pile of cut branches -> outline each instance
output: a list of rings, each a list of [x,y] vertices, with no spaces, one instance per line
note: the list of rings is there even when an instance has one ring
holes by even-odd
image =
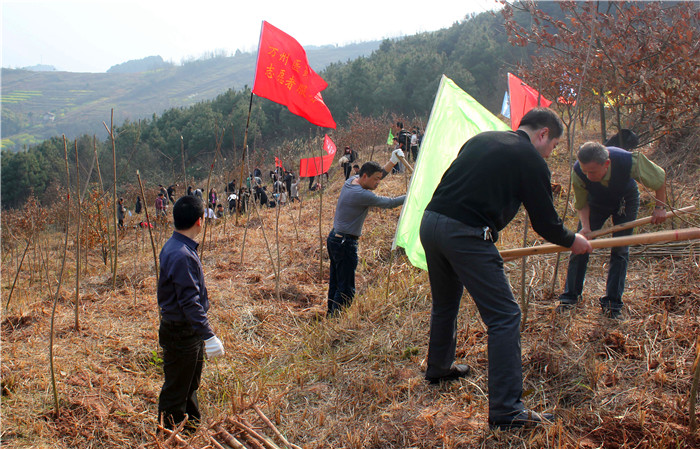
[[[154,441],[141,446],[141,448],[168,448],[172,447],[193,449],[206,448],[229,449],[302,449],[297,445],[290,443],[260,409],[257,405],[253,404],[251,408],[256,412],[258,419],[264,424],[260,425],[252,424],[241,414],[220,419],[206,427],[201,427],[195,432],[187,436],[183,431],[186,427],[188,420],[184,420],[175,430],[169,430],[159,426],[159,435],[153,435]],[[264,426],[273,432],[274,438],[269,437],[262,432]],[[279,446],[275,441],[279,441]]]

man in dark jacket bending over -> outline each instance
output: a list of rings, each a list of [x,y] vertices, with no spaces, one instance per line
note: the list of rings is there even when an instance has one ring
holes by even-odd
[[[571,248],[574,253],[588,253],[593,249],[584,237],[565,228],[553,205],[549,170],[544,159],[551,154],[563,131],[562,121],[551,109],[538,108],[530,111],[523,118],[517,131],[480,133],[466,142],[442,178],[425,210],[420,229],[420,238],[425,251],[433,300],[426,377],[432,383],[452,380],[469,375],[468,365],[455,365],[457,318],[464,285],[473,299],[488,330],[488,355],[489,423],[491,427],[506,428],[519,427],[551,419],[551,415],[526,410],[522,402],[522,375],[520,337],[520,308],[513,296],[503,268],[503,262],[495,245],[499,232],[508,224],[524,204],[536,232],[551,242]]]

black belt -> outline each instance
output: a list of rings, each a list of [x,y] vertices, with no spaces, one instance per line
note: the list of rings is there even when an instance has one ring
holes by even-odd
[[[349,239],[354,240],[358,240],[359,236],[354,235],[345,233],[338,232],[333,229],[331,232],[335,237]]]

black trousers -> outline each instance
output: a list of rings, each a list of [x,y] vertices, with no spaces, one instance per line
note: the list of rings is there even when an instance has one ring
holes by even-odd
[[[439,377],[447,374],[455,358],[456,347],[457,319],[463,290],[465,286],[474,301],[487,328],[488,338],[488,375],[489,419],[500,419],[512,416],[525,408],[522,402],[522,376],[520,334],[521,311],[513,296],[508,280],[504,272],[502,259],[493,242],[473,236],[475,228],[471,228],[456,220],[432,211],[425,211],[420,228],[420,238],[425,251],[432,296],[432,307],[426,377]]]
[[[329,316],[339,313],[341,309],[348,307],[352,304],[355,292],[355,274],[358,263],[358,240],[354,238],[337,237],[333,229],[327,239],[327,246],[330,262],[330,268],[328,298],[328,308],[327,312]]]
[[[188,416],[188,424],[196,425],[201,416],[198,404],[197,391],[199,387],[204,361],[204,342],[188,322],[178,323],[173,323],[161,321],[159,332],[159,342],[163,350],[163,366],[165,379],[159,397],[159,423],[162,416],[166,428],[174,428]]]

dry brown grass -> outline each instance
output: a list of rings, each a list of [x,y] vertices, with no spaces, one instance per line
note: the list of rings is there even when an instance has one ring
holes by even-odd
[[[466,293],[460,314],[457,358],[472,366],[473,376],[453,384],[435,387],[424,382],[420,365],[427,351],[430,305],[428,274],[412,267],[399,251],[392,256],[389,249],[400,210],[372,211],[364,226],[357,277],[358,292],[353,306],[338,319],[324,320],[328,270],[326,248],[319,248],[318,195],[305,194],[299,223],[298,202],[280,213],[281,289],[277,299],[274,274],[261,231],[263,225],[275,259],[275,210],[262,211],[262,219],[250,219],[243,260],[240,251],[245,227],[220,224],[209,230],[203,262],[212,304],[210,318],[227,351],[225,357],[207,363],[200,392],[205,422],[211,424],[237,414],[271,435],[249,406],[256,402],[290,441],[306,448],[465,448],[469,447],[612,448],[700,447],[700,437],[689,434],[687,413],[696,339],[700,332],[700,272],[697,253],[679,256],[633,256],[629,271],[624,322],[601,318],[596,302],[604,290],[606,253],[592,256],[583,305],[568,315],[553,314],[554,302],[549,290],[555,255],[528,259],[529,311],[522,341],[527,406],[556,412],[557,424],[529,431],[493,432],[487,428],[486,330]],[[73,328],[74,263],[69,262],[57,315],[55,355],[61,414],[54,417],[48,366],[49,323],[53,296],[39,275],[41,264],[27,260],[11,304],[2,321],[2,445],[9,448],[34,447],[117,448],[161,445],[164,438],[155,438],[157,399],[162,380],[157,339],[158,317],[151,250],[144,230],[128,229],[120,243],[118,287],[112,291],[110,273],[94,249],[81,286],[80,331]],[[341,182],[337,174],[324,197],[322,240],[329,231]],[[2,294],[6,296],[16,268],[17,251],[4,241]],[[520,247],[522,214],[504,231],[500,247]],[[392,196],[406,190],[406,179],[401,175],[385,179],[378,193]],[[49,235],[51,272],[57,268],[61,236]],[[512,286],[519,291],[520,262],[507,263]],[[193,447],[211,447],[203,431],[190,438]],[[556,179],[567,179],[562,159],[552,161]],[[697,184],[680,199],[697,203]],[[563,260],[555,293],[559,293],[566,265]],[[319,278],[319,250],[324,260],[323,280]],[[162,245],[165,233],[156,236]]]

